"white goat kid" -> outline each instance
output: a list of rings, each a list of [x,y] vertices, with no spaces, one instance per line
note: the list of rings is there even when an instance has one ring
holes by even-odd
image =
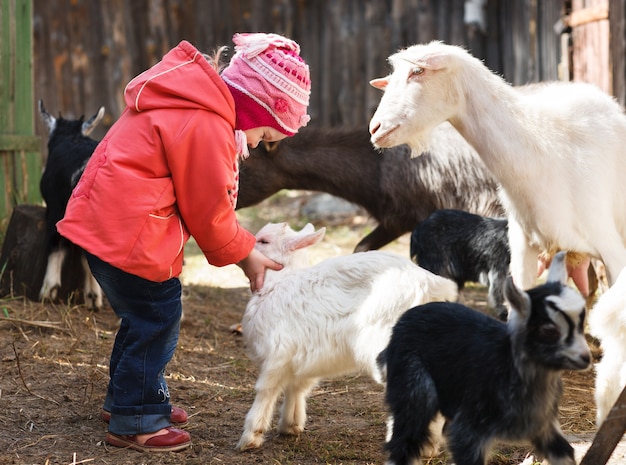
[[[589,328],[592,335],[600,339],[603,352],[602,360],[596,366],[595,395],[597,411],[596,416],[598,427],[603,423],[622,390],[626,385],[626,314],[624,310],[626,306],[626,269],[623,269],[613,286],[600,297],[589,314]]]
[[[393,324],[402,313],[413,306],[431,301],[456,300],[458,291],[455,283],[426,271],[400,255],[379,251],[371,251],[331,258],[310,267],[306,247],[319,242],[325,233],[324,227],[316,232],[310,223],[297,233],[285,223],[267,225],[258,232],[256,248],[272,259],[284,265],[280,271],[268,271],[263,288],[250,299],[242,320],[243,333],[249,357],[259,366],[260,372],[256,385],[256,398],[246,417],[243,433],[237,445],[238,450],[257,448],[264,442],[264,433],[270,428],[275,404],[282,391],[284,396],[278,429],[281,434],[297,435],[303,431],[306,419],[306,397],[320,379],[363,371],[380,383],[382,379],[375,359],[388,342]]]
[[[617,101],[590,84],[556,82],[530,86],[521,89],[512,87],[464,49],[438,42],[408,47],[389,58],[394,70],[389,76],[371,81],[372,86],[386,90],[370,123],[371,142],[378,148],[407,143],[419,149],[427,146],[430,132],[440,123],[448,120],[476,150],[490,171],[503,187],[503,201],[509,217],[509,238],[511,253],[511,273],[517,285],[525,289],[534,285],[538,253],[560,249],[588,254],[604,261],[611,284],[626,264],[626,182],[626,158],[622,155],[626,142],[626,117]]]

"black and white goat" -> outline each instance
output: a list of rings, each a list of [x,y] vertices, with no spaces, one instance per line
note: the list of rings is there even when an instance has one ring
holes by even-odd
[[[40,99],[39,104],[40,117],[49,130],[47,161],[40,182],[41,195],[46,205],[46,230],[48,259],[46,271],[40,291],[40,299],[56,300],[61,286],[63,263],[73,247],[82,255],[82,250],[58,234],[55,224],[63,218],[69,198],[98,142],[88,136],[104,116],[104,106],[97,113],[86,121],[82,115],[79,119],[69,120],[65,119],[60,115],[56,118],[49,114]],[[103,303],[102,290],[91,273],[85,257],[81,256],[85,277],[83,295],[85,302],[89,302],[92,308],[100,308]]]
[[[508,222],[506,218],[498,218],[484,217],[460,210],[441,209],[436,211],[413,229],[410,240],[410,257],[420,266],[436,274],[455,281],[461,292],[466,282],[478,282],[489,286],[487,302],[490,308],[495,311],[497,317],[506,321],[508,311],[505,304],[504,293],[504,285],[509,272],[510,256],[508,244]]]
[[[283,434],[297,435],[303,431],[306,418],[306,397],[322,378],[333,377],[361,371],[382,383],[376,359],[388,342],[392,326],[407,308],[431,301],[457,300],[457,286],[450,280],[435,275],[414,264],[406,257],[389,252],[371,251],[330,258],[312,266],[308,265],[307,248],[322,239],[325,229],[315,230],[310,223],[297,233],[285,223],[275,224],[269,223],[257,233],[256,248],[283,266],[281,271],[267,271],[264,287],[252,296],[245,311],[242,323],[247,354],[259,367],[255,400],[246,417],[244,431],[237,446],[239,450],[259,448],[264,440],[264,434],[270,427],[276,401],[284,391],[284,398],[278,430]]]
[[[453,303],[430,303],[410,309],[398,321],[393,330],[389,345],[378,357],[378,362],[386,378],[386,398],[390,411],[386,448],[390,454],[388,465],[404,465],[412,463],[432,447],[431,423],[441,414],[446,422],[443,432],[456,465],[484,465],[493,442],[529,442],[552,464],[575,465],[573,450],[561,432],[558,422],[558,406],[562,390],[561,370],[583,370],[589,367],[591,358],[584,334],[585,302],[580,293],[566,286],[565,253],[559,252],[549,268],[547,283],[524,292],[515,286],[511,278],[506,280],[505,293],[512,310],[507,324],[460,305]]]
[[[402,235],[411,231],[415,225],[424,220],[435,210],[446,208],[462,210],[485,216],[503,216],[504,210],[498,197],[498,186],[474,150],[449,123],[444,123],[435,130],[428,150],[419,156],[406,145],[378,151],[372,146],[366,129],[349,129],[307,128],[293,137],[269,145],[261,144],[240,165],[240,180],[237,208],[245,208],[260,202],[283,189],[313,190],[331,194],[363,207],[378,223],[376,228],[358,242],[355,252],[379,249]]]

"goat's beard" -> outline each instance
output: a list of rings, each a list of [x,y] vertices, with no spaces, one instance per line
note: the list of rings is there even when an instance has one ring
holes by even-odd
[[[411,149],[411,158],[415,158],[421,155],[429,150],[430,140],[432,129],[427,130],[414,134],[407,140],[407,144]]]

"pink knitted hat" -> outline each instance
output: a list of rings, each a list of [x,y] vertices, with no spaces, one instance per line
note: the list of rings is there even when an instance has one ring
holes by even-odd
[[[228,65],[220,75],[230,89],[235,101],[236,115],[236,129],[245,130],[268,125],[289,136],[293,135],[311,119],[307,112],[310,93],[310,81],[309,68],[299,55],[300,47],[296,42],[276,34],[256,33],[234,34],[233,40],[236,52]]]

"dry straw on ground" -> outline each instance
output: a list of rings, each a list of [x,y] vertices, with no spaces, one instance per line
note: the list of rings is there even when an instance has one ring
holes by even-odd
[[[187,409],[191,417],[188,426],[193,442],[192,448],[181,453],[147,454],[107,446],[104,442],[106,427],[98,416],[108,379],[107,364],[118,320],[108,307],[94,313],[79,305],[28,302],[20,298],[0,299],[0,464],[99,464],[132,465],[196,464],[349,465],[382,464],[386,458],[383,449],[386,416],[382,387],[365,377],[358,375],[323,381],[314,391],[308,403],[309,417],[305,432],[298,438],[272,435],[259,451],[240,453],[233,450],[242,430],[244,418],[254,398],[254,386],[257,370],[246,358],[241,336],[231,332],[230,327],[239,322],[250,293],[242,274],[236,268],[215,269],[202,264],[190,249],[185,276],[184,318],[178,350],[168,368],[168,381],[173,402]],[[594,434],[593,371],[566,373],[561,415],[563,429],[575,438],[590,437]],[[363,225],[346,225],[330,228],[325,242],[315,249],[320,258],[349,252],[363,234]],[[498,464],[520,463],[531,449],[525,447],[507,448],[497,450],[490,462]],[[465,303],[484,309],[485,288],[471,286],[464,294]],[[257,222],[249,227],[254,231],[273,217],[265,209],[249,214]],[[389,248],[408,255],[408,238],[404,237]],[[448,462],[444,454],[428,462],[434,464]]]

